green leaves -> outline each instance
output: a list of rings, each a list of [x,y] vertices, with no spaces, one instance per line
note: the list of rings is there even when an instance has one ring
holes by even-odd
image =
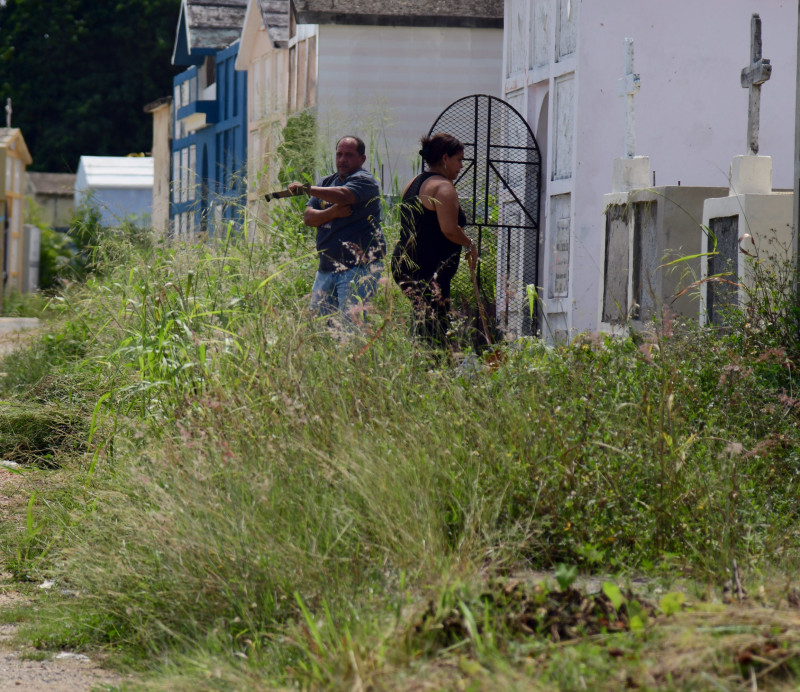
[[[668,616],[674,615],[682,610],[685,599],[685,594],[681,592],[671,592],[666,594],[660,599],[659,606],[664,614]]]
[[[647,612],[638,600],[631,598],[626,598],[617,585],[613,582],[605,581],[602,586],[602,592],[609,600],[618,614],[624,605],[628,621],[628,627],[633,632],[637,632],[643,630],[648,620]]]
[[[615,609],[618,611],[624,602],[625,600],[618,586],[611,582],[605,581],[602,586],[602,591],[611,602]]]
[[[561,563],[556,566],[555,577],[560,589],[563,591],[569,588],[577,578],[578,574],[578,570],[577,566]]]

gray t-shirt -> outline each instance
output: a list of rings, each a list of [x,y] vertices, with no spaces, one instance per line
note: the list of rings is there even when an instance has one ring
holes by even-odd
[[[321,180],[316,186],[323,187],[347,187],[355,196],[351,215],[345,218],[337,218],[317,228],[316,246],[319,256],[319,270],[331,272],[343,271],[356,266],[368,264],[385,256],[386,248],[385,240],[381,228],[381,218],[380,189],[377,181],[370,173],[363,169],[359,169],[342,182],[336,173]],[[328,207],[329,203],[312,196],[306,205],[315,209],[322,210]]]

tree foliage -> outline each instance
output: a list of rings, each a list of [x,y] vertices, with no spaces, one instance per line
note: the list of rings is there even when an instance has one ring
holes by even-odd
[[[34,160],[31,170],[75,173],[81,155],[121,155],[151,150],[151,117],[142,111],[145,104],[171,93],[172,76],[177,72],[170,63],[181,0],[59,0],[8,0],[0,5],[0,99],[13,98],[13,126],[21,128]]]

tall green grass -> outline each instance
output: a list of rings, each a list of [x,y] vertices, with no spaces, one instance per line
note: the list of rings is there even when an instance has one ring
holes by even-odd
[[[533,339],[505,344],[497,363],[469,368],[442,363],[408,337],[406,300],[388,283],[357,330],[342,330],[308,314],[306,302],[315,263],[304,235],[290,223],[265,230],[266,244],[241,243],[221,232],[221,242],[194,246],[101,244],[95,258],[103,272],[63,294],[53,330],[36,348],[7,360],[6,397],[69,404],[82,415],[88,449],[76,459],[64,459],[67,490],[29,504],[39,549],[20,554],[21,533],[3,534],[0,546],[22,575],[53,577],[74,596],[52,599],[51,612],[34,636],[45,646],[111,646],[142,660],[181,653],[183,683],[170,678],[172,689],[208,686],[214,669],[221,688],[293,685],[351,688],[357,679],[391,687],[442,653],[419,633],[414,614],[463,582],[568,563],[587,571],[686,573],[714,578],[727,572],[733,559],[751,569],[797,566],[800,487],[796,366],[789,356],[666,320],[655,325],[652,339],[581,339],[557,350]],[[389,668],[405,670],[391,685],[382,677]],[[504,646],[479,640],[483,652]]]

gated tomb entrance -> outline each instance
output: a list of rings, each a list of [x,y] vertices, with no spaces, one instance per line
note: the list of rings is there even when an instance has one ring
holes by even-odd
[[[538,311],[535,298],[539,284],[540,197],[541,185],[541,155],[532,131],[523,117],[505,101],[488,95],[471,95],[455,101],[439,115],[429,133],[445,132],[458,138],[464,145],[464,167],[455,184],[467,221],[465,231],[477,241],[480,259],[477,270],[479,292],[491,324],[490,331],[512,335],[533,335],[539,331]],[[452,284],[454,309],[475,316],[475,298],[467,263],[463,261]]]

